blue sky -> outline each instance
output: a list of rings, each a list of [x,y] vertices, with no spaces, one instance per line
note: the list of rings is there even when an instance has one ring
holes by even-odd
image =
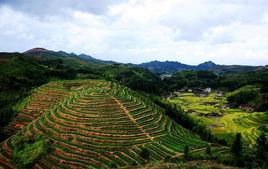
[[[42,47],[57,51],[62,50],[79,54],[82,53],[88,54],[100,59],[113,60],[126,63],[128,62],[137,63],[145,62],[153,60],[172,60],[190,64],[198,64],[202,62],[210,60],[219,64],[268,65],[268,0],[262,0],[143,0],[23,0],[0,0],[0,51],[13,52],[15,51],[22,52],[34,47]]]

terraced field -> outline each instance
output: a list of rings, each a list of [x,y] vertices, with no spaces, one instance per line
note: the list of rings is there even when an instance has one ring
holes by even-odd
[[[51,107],[56,105],[57,104],[65,98],[69,96],[69,95],[76,85],[80,86],[79,82],[72,85],[74,86],[68,87],[67,83],[66,85],[60,82],[53,82],[46,85],[44,85],[38,88],[28,100],[31,100],[23,109],[21,113],[6,127],[5,127],[3,131],[5,134],[10,136],[16,133],[17,131],[25,126],[41,115]]]
[[[257,137],[264,128],[265,131],[268,127],[268,113],[264,112],[248,112],[244,110],[240,109],[236,109],[230,108],[226,105],[227,101],[225,96],[219,97],[216,93],[212,93],[205,97],[199,97],[194,94],[189,92],[181,93],[177,96],[168,101],[181,105],[183,109],[187,112],[193,117],[197,119],[202,121],[204,125],[206,125],[213,132],[220,137],[224,138],[228,141],[230,141],[230,135],[234,135],[239,132],[241,133],[246,143],[251,145],[254,144]]]
[[[16,136],[21,136],[29,138],[35,135],[42,135],[51,142],[51,150],[34,164],[33,168],[102,168],[121,167],[133,165],[142,165],[150,161],[157,161],[165,159],[167,157],[178,155],[182,153],[185,145],[189,145],[191,149],[201,148],[207,146],[207,143],[201,140],[195,135],[174,122],[166,116],[164,114],[163,110],[142,96],[126,88],[116,84],[103,81],[91,80],[85,80],[81,81],[62,81],[49,83],[37,89],[23,112],[6,128],[6,132],[17,133],[6,140],[1,144],[0,167],[9,168],[14,168],[15,164],[12,163],[13,153],[16,148],[15,142]],[[144,148],[148,150],[150,155],[148,159],[143,158],[141,154]]]

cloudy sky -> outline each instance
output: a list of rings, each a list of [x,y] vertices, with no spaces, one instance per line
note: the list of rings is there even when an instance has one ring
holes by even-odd
[[[79,54],[82,53],[88,54],[100,59],[113,60],[126,63],[126,62],[139,63],[154,60],[172,60],[190,64],[197,64],[206,61],[211,60],[219,64],[268,65],[268,0],[0,0],[0,51],[11,52],[17,51],[22,52],[34,47],[42,47],[57,51],[62,50]]]

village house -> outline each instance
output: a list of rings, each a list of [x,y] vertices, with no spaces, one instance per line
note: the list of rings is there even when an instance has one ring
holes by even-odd
[[[223,96],[223,92],[221,91],[219,91],[215,94],[219,97],[222,97]]]
[[[206,88],[202,91],[209,94],[210,92],[211,94],[212,89],[208,87],[209,88]]]

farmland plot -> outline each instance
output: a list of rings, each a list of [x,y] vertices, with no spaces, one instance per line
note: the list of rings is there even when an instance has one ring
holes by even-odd
[[[20,123],[20,128],[16,129],[17,133],[6,140],[1,144],[0,165],[4,166],[8,168],[16,167],[16,164],[12,163],[13,153],[16,149],[15,140],[17,136],[28,138],[34,137],[36,135],[43,135],[50,143],[51,149],[37,161],[34,162],[33,167],[38,168],[102,168],[121,167],[135,165],[142,165],[150,161],[158,161],[182,153],[186,144],[192,149],[201,148],[207,146],[207,143],[203,141],[196,135],[177,124],[166,116],[162,109],[144,97],[133,91],[125,87],[109,82],[93,80],[83,80],[79,81],[67,81],[51,82],[37,89],[22,114],[17,117],[7,128],[11,128]],[[145,147],[149,153],[149,158],[144,158],[140,155]],[[24,118],[24,114],[28,114],[29,118]]]

